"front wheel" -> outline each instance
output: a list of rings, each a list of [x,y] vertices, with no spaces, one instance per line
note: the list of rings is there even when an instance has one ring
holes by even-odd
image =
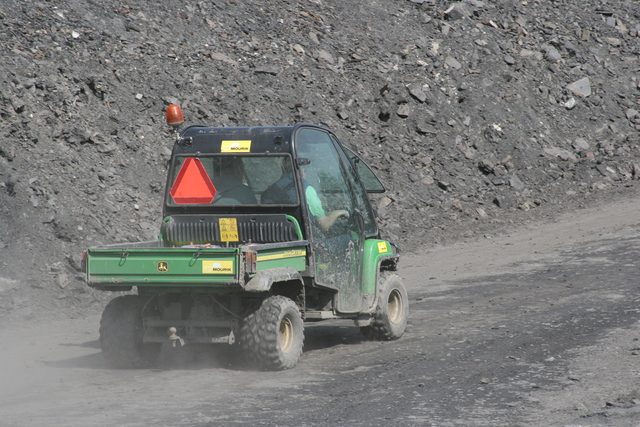
[[[304,337],[304,327],[300,312],[297,306],[291,299],[281,296],[273,296],[264,300],[257,310],[245,317],[240,330],[240,345],[248,360],[264,370],[282,370],[292,368],[297,364],[302,353]]]
[[[401,280],[397,275],[384,275],[379,278],[380,282],[378,288],[378,298],[377,305],[372,324],[361,328],[362,333],[366,338],[376,340],[394,340],[400,338],[403,334],[407,325],[408,313],[408,295],[406,289]]]

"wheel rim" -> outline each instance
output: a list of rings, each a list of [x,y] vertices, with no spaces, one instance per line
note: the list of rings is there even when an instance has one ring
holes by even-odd
[[[291,320],[287,315],[280,321],[279,334],[279,341],[280,347],[283,353],[288,353],[291,349],[293,341],[293,324]]]
[[[403,302],[400,292],[395,288],[389,295],[387,308],[389,320],[394,324],[398,324],[402,320]]]

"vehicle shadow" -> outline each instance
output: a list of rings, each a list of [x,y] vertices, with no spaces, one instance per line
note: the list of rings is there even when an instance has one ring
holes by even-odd
[[[360,332],[359,328],[353,325],[346,326],[341,325],[310,324],[312,325],[305,325],[305,335],[304,352],[309,352],[326,349],[340,345],[355,345],[367,341]]]
[[[166,343],[163,347],[157,363],[154,369],[161,370],[187,370],[210,369],[250,370],[239,353],[237,346],[223,345],[194,345],[182,347],[173,347]]]
[[[246,362],[242,356],[239,346],[235,345],[189,345],[182,347],[173,347],[168,343],[163,345],[157,362],[144,370],[187,370],[210,369],[225,369],[239,371],[251,371],[256,369]],[[321,323],[323,324],[305,324],[305,339],[303,352],[307,353],[329,349],[336,346],[356,345],[366,341],[358,328],[352,325],[328,324],[333,322]],[[111,366],[100,351],[100,344],[98,339],[81,343],[62,343],[58,345],[69,347],[76,347],[96,349],[95,353],[54,361],[42,361],[44,365],[55,368],[72,369],[91,369],[100,370],[107,369],[122,370]]]

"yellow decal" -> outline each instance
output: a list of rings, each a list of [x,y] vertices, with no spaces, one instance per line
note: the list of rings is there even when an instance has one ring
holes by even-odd
[[[160,261],[158,262],[157,263],[157,268],[158,272],[168,272],[169,268],[168,266],[168,262],[164,261]]]
[[[386,253],[388,250],[387,243],[385,242],[378,242],[378,249],[379,253]]]
[[[291,250],[276,254],[260,255],[257,257],[257,261],[263,261],[279,259],[283,259],[295,257],[301,257],[306,256],[306,250],[302,249],[303,250]]]
[[[202,274],[233,274],[234,270],[233,261],[224,261],[206,260],[202,260]]]
[[[241,140],[237,141],[222,141],[221,146],[221,153],[236,152],[250,152],[251,144],[252,140]]]
[[[237,218],[219,218],[220,233],[221,241],[224,242],[235,242],[239,241],[237,222]]]

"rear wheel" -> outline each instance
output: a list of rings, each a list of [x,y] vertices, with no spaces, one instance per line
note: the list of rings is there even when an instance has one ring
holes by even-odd
[[[304,337],[304,327],[300,312],[297,306],[291,299],[281,296],[273,296],[264,300],[258,309],[245,317],[240,330],[240,345],[243,352],[252,364],[266,370],[282,370],[294,367],[298,362],[302,352]]]
[[[407,324],[408,314],[408,297],[407,292],[400,278],[396,275],[383,275],[379,277],[380,282],[378,288],[378,301],[372,324],[361,328],[362,333],[366,338],[376,340],[392,340],[400,338],[403,334]]]
[[[103,312],[100,324],[100,342],[103,354],[112,366],[120,368],[140,368],[149,366],[157,361],[161,348],[161,344],[152,343],[144,344],[143,339],[142,313],[146,299],[136,295],[124,295],[116,298],[109,302]]]

